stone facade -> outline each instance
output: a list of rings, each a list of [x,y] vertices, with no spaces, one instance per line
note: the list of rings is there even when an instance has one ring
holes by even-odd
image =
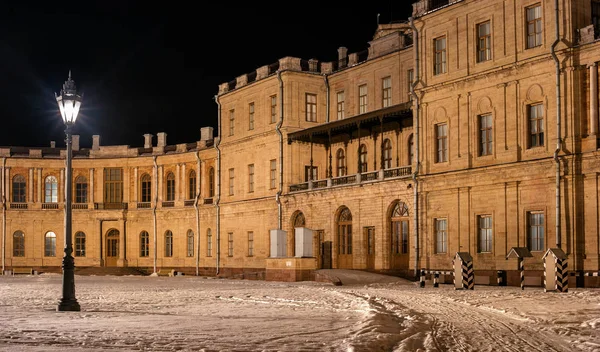
[[[288,57],[219,85],[217,138],[205,127],[198,142],[173,146],[166,144],[166,134],[159,134],[157,147],[146,137],[145,148],[102,146],[98,135],[92,149],[75,152],[74,175],[87,178],[88,200],[73,211],[73,231],[86,233],[86,256],[75,256],[77,266],[130,266],[146,268],[174,268],[189,273],[291,281],[315,278],[315,268],[361,269],[415,277],[418,269],[450,271],[457,251],[471,254],[478,283],[495,283],[496,271],[503,271],[509,285],[518,285],[517,261],[505,258],[512,247],[527,247],[533,256],[524,259],[529,275],[539,276],[543,269],[542,257],[547,249],[559,247],[568,255],[569,270],[582,274],[600,271],[599,243],[598,62],[600,47],[591,16],[595,0],[569,0],[560,2],[557,21],[553,2],[480,0],[444,1],[421,0],[415,4],[412,21],[380,25],[366,51],[351,54],[341,46],[338,61],[328,62]],[[59,196],[54,205],[44,203],[47,176],[56,176],[59,195],[63,195],[64,153],[54,148],[14,148],[0,149],[5,210],[2,221],[4,240],[3,267],[30,267],[60,270],[64,199]],[[313,257],[305,258],[295,252],[295,228],[309,228],[313,234]],[[104,170],[121,169],[122,205],[116,206],[109,191],[113,186]],[[272,254],[271,230],[285,231],[285,255]],[[25,177],[26,202],[15,202],[12,193],[16,175]],[[57,235],[55,256],[45,256],[45,236],[50,230]],[[23,232],[25,249],[21,256],[15,256],[13,233]],[[196,172],[197,193],[190,189],[190,170]],[[150,239],[147,253],[140,246],[144,230]],[[142,176],[150,176],[150,191],[142,189]],[[597,278],[587,276],[585,285],[599,286]],[[166,239],[167,230],[173,233],[172,246]],[[555,38],[558,21],[560,38]]]

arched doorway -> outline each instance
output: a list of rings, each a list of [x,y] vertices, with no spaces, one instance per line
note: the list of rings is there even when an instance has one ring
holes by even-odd
[[[403,201],[396,201],[392,206],[389,214],[390,228],[390,263],[391,269],[397,269],[404,270],[408,269],[409,261],[409,234],[410,224],[408,207]]]
[[[292,214],[291,221],[292,229],[291,234],[287,237],[289,238],[288,245],[288,253],[291,253],[291,257],[296,255],[295,248],[295,240],[296,228],[300,228],[305,227],[306,221],[303,213],[299,210],[298,210]]]
[[[105,255],[106,260],[105,262],[107,267],[117,267],[117,261],[119,257],[119,239],[120,235],[119,231],[115,229],[112,229],[107,232],[106,237],[106,257]]]
[[[353,269],[353,259],[352,254],[353,250],[352,221],[352,215],[350,211],[347,207],[342,207],[339,212],[336,220],[337,230],[337,244],[338,264],[338,268]]]

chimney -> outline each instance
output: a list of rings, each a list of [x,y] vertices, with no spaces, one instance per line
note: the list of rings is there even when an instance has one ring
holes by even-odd
[[[347,53],[348,49],[345,47],[339,47],[338,50],[338,65],[340,68],[348,66],[347,65]]]
[[[78,135],[72,135],[72,150],[75,151],[79,151],[80,149],[80,136]]]
[[[213,138],[213,127],[202,127],[200,131],[201,136],[200,139],[202,141],[212,140]]]
[[[161,132],[157,133],[157,146],[160,147],[165,147],[167,144],[167,134],[164,132]]]
[[[92,138],[93,139],[92,144],[92,150],[99,150],[100,146],[100,135],[93,135]]]
[[[152,148],[152,139],[153,135],[151,134],[144,134],[144,148],[149,149],[147,148]]]
[[[318,60],[314,59],[310,59],[308,62],[309,66],[309,71],[312,72],[318,72]]]
[[[56,142],[54,141],[50,141],[50,146],[51,148],[55,148],[56,146]]]

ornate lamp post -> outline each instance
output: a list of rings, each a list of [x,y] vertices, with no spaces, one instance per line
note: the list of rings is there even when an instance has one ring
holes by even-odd
[[[65,131],[66,135],[66,145],[67,151],[66,155],[65,208],[65,240],[64,253],[62,265],[63,272],[62,283],[62,297],[56,311],[80,311],[80,306],[75,297],[74,270],[75,266],[74,264],[72,238],[72,170],[71,163],[72,159],[71,130],[76,120],[83,97],[77,94],[75,83],[71,78],[71,73],[69,70],[69,76],[63,87],[59,95],[55,95],[63,121],[66,127]]]

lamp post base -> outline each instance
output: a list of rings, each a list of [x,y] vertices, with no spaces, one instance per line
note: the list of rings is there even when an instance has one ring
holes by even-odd
[[[62,300],[61,300],[57,308],[57,311],[81,311],[80,306],[76,299],[64,299]]]

